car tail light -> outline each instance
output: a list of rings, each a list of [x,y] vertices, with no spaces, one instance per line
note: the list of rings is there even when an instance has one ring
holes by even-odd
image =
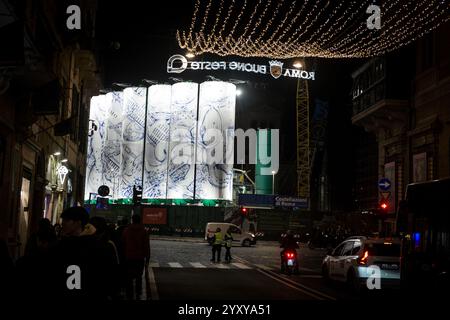
[[[365,251],[363,256],[359,258],[358,259],[358,264],[362,265],[366,265],[367,264],[367,260],[369,256],[369,252],[367,251]]]

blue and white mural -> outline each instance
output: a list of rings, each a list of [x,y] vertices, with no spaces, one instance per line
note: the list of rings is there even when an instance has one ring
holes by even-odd
[[[104,159],[102,155],[105,149],[106,139],[108,112],[108,107],[105,95],[91,97],[90,112],[89,119],[94,121],[97,128],[89,138],[88,136],[87,157],[86,179],[85,194],[85,199],[89,199],[90,193],[97,193],[98,187],[104,183],[103,164]]]
[[[133,185],[142,186],[142,172],[144,140],[145,113],[146,101],[146,88],[138,87],[126,88],[123,92],[123,112],[122,135],[122,171],[119,198],[133,198]]]
[[[235,104],[236,88],[234,84],[216,81],[203,82],[200,86],[199,111],[198,120],[196,180],[195,199],[215,199],[232,200],[233,174],[233,164],[226,164],[226,138],[228,133],[234,132],[235,114]],[[234,151],[234,145],[230,145],[229,150]],[[231,160],[233,159],[233,151],[229,154]],[[215,130],[217,134],[213,134]]]
[[[170,110],[171,104],[171,85],[154,85],[148,88],[146,139],[145,152],[144,183],[143,198],[162,199],[166,199],[167,177],[167,170],[169,155],[169,149],[170,122],[171,114]]]
[[[170,156],[169,160],[168,169],[167,199],[193,199],[194,195],[195,152],[196,136],[197,127],[196,122],[197,115],[198,83],[183,82],[172,85],[170,130],[169,151]]]
[[[103,154],[103,165],[104,183],[110,187],[112,197],[117,197],[119,195],[122,167],[122,142],[123,104],[123,92],[112,92],[107,94],[106,93],[105,103],[109,106],[108,110],[108,114],[106,136],[106,142]]]
[[[232,164],[223,164],[226,157],[226,138],[234,128],[236,87],[232,84],[218,81],[211,81],[200,84],[189,82],[177,83],[173,85],[154,85],[147,88],[139,87],[127,88],[122,92],[113,92],[91,98],[90,118],[99,127],[88,140],[87,173],[85,199],[89,199],[89,193],[96,193],[100,185],[105,184],[111,188],[111,196],[117,199],[133,197],[133,185],[139,186],[143,185],[143,199],[193,199],[195,194],[195,199],[211,199],[232,200]],[[211,129],[215,129],[223,139],[214,139],[209,136]],[[232,144],[228,149],[235,149]],[[224,150],[220,158],[220,150]]]

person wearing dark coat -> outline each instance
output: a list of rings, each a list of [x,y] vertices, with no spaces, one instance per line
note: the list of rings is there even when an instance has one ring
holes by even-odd
[[[95,234],[95,228],[91,223],[86,230],[88,224],[89,216],[86,210],[82,207],[72,207],[65,210],[61,215],[62,220],[61,239],[52,251],[51,254],[54,276],[53,286],[56,294],[56,298],[67,299],[65,298],[74,299],[105,300],[110,298],[109,293],[109,279],[107,270],[110,266],[110,256],[108,248],[104,241],[100,241]]]

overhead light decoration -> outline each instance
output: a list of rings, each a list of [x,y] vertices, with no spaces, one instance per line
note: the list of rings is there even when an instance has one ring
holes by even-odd
[[[245,0],[241,1],[231,0],[197,0],[194,6],[193,14],[189,30],[177,30],[177,39],[180,47],[195,55],[206,53],[213,53],[221,56],[234,55],[246,57],[264,57],[282,59],[298,57],[348,58],[377,56],[395,50],[412,42],[433,30],[450,19],[448,2],[440,0],[414,1],[394,0],[384,2],[381,6],[381,30],[368,29],[366,21],[371,15],[366,13],[367,8],[374,4],[373,0],[352,0],[348,1],[310,0],[299,1],[285,0],[273,1]]]

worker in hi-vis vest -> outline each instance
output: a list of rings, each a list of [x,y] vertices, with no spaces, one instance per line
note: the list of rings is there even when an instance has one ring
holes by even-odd
[[[217,228],[215,233],[213,237],[212,252],[212,257],[211,261],[214,262],[216,261],[215,256],[217,251],[217,262],[220,262],[221,258],[221,250],[223,237],[222,236],[221,229],[219,228]]]
[[[232,258],[231,259],[231,254],[230,252],[232,245],[233,238],[230,231],[230,229],[229,227],[225,235],[225,247],[226,251],[225,256],[225,261],[228,263],[230,263]]]

